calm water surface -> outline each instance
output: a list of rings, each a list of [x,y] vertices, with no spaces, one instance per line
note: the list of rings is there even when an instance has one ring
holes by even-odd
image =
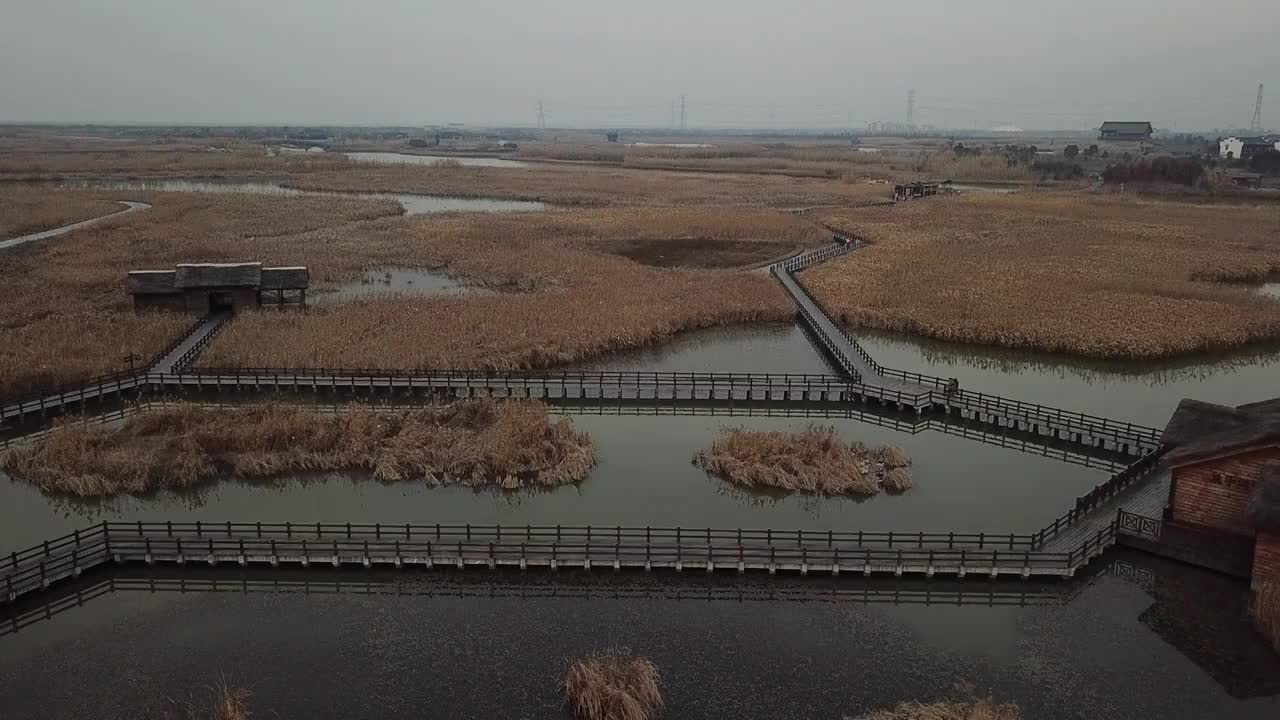
[[[544,203],[532,201],[520,201],[489,198],[470,198],[409,194],[375,193],[345,193],[301,190],[263,182],[221,182],[178,180],[149,180],[145,181],[79,183],[74,186],[121,191],[140,190],[179,192],[246,193],[288,196],[323,197],[352,197],[377,200],[390,199],[399,202],[407,214],[450,212],[523,212],[540,211],[546,208]]]
[[[822,420],[835,426],[844,438],[874,444],[895,443],[913,458],[914,489],[902,495],[879,495],[868,500],[748,494],[710,477],[690,462],[697,451],[709,445],[721,426],[736,425],[769,430],[802,430],[810,421],[804,418],[574,415],[575,428],[588,432],[595,442],[598,465],[584,483],[548,491],[508,493],[479,492],[455,487],[432,487],[410,482],[387,485],[340,476],[251,484],[230,481],[212,484],[194,494],[162,493],[150,498],[121,497],[112,501],[89,503],[45,496],[31,486],[0,475],[0,552],[15,550],[102,520],[159,520],[520,524],[547,524],[832,529],[1024,532],[1036,530],[1068,510],[1075,498],[1106,478],[1107,473],[931,431],[912,435],[847,419]]]
[[[1274,720],[1280,713],[1280,660],[1250,631],[1244,616],[1245,586],[1215,575],[1138,556],[1109,555],[1094,577],[1059,584],[913,581],[736,576],[549,573],[310,571],[125,570],[115,592],[101,574],[87,576],[82,586],[107,591],[0,638],[0,704],[7,718],[82,717],[98,720],[156,717],[166,701],[208,700],[208,687],[220,682],[251,689],[255,718],[569,718],[556,684],[571,658],[619,646],[652,659],[663,674],[667,718],[851,718],[910,699],[928,701],[954,696],[958,684],[1021,705],[1026,719]],[[23,606],[28,618],[44,615],[38,606]]]
[[[1059,357],[987,349],[895,336],[859,333],[859,341],[877,361],[886,366],[958,379],[964,388],[1162,428],[1180,400],[1187,397],[1235,406],[1280,395],[1280,347],[1267,346],[1214,356],[1199,356],[1174,362],[1088,364],[1065,361]]]
[[[344,154],[353,160],[378,164],[422,164],[429,165],[443,161],[453,161],[463,166],[472,167],[512,168],[526,167],[527,163],[513,160],[498,158],[457,156],[447,155],[419,155],[400,153],[378,152],[350,152]]]

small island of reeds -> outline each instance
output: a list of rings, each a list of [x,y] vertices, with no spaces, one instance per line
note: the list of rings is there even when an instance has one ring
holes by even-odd
[[[227,409],[187,405],[143,410],[116,428],[69,421],[56,425],[46,436],[0,453],[0,468],[48,493],[92,497],[189,488],[219,478],[255,480],[300,473],[343,471],[362,472],[381,482],[406,481],[508,489],[548,487],[577,482],[587,477],[594,463],[593,443],[585,433],[577,433],[568,419],[553,420],[542,403],[478,399],[422,409],[385,411],[361,407],[331,411],[302,406],[263,404]]]
[[[870,447],[858,441],[844,442],[832,426],[811,425],[800,432],[763,431],[724,427],[710,447],[697,453],[693,461],[708,473],[745,488],[765,488],[824,495],[874,496],[880,492],[899,493],[911,489],[910,459],[902,449],[889,445]]]

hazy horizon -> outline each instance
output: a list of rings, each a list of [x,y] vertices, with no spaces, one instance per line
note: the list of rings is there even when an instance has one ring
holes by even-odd
[[[678,127],[680,95],[686,96],[686,124],[698,129],[863,129],[871,122],[905,123],[908,91],[915,89],[914,124],[963,129],[1089,129],[1106,120],[1145,120],[1176,131],[1248,127],[1259,82],[1280,93],[1280,44],[1273,41],[1280,5],[1227,0],[1213,4],[1186,0],[1007,4],[981,0],[961,4],[924,0],[906,6],[822,0],[787,4],[754,0],[630,3],[551,0],[533,5],[477,0],[463,4],[407,1],[279,0],[261,6],[244,0],[198,4],[129,0],[106,4],[77,0],[12,0],[0,29],[0,63],[11,70],[0,76],[0,123],[41,123],[430,125],[535,126],[540,99],[548,127]],[[1264,99],[1263,126],[1280,126],[1280,114],[1271,117]]]

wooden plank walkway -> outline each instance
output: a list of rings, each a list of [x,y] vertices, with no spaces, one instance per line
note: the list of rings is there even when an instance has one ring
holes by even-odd
[[[194,357],[193,350],[207,344],[206,339],[232,318],[232,314],[228,312],[211,313],[198,323],[196,327],[191,331],[167,352],[156,359],[149,369],[149,373],[169,374],[182,370]]]
[[[1065,530],[1053,536],[1042,545],[1041,549],[1048,552],[1062,552],[1066,549],[1077,547],[1085,538],[1094,536],[1115,524],[1118,511],[1122,509],[1128,512],[1149,517],[1161,517],[1168,498],[1171,480],[1171,471],[1164,465],[1150,475],[1126,488],[1088,512]]]

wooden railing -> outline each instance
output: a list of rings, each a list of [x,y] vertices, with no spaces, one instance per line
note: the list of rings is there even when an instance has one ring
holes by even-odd
[[[1122,509],[1117,512],[1117,532],[1157,540],[1162,536],[1163,524],[1162,518],[1155,518],[1129,512]]]
[[[1146,478],[1158,468],[1165,449],[1162,447],[1145,454],[1135,462],[1111,476],[1108,480],[1091,489],[1088,493],[1077,498],[1073,508],[1034,534],[1036,538],[1035,547],[1039,546],[1075,524],[1136,481]]]
[[[204,522],[103,522],[13,554],[0,563],[0,586],[9,600],[108,562],[279,563],[383,564],[468,565],[558,566],[675,567],[734,568],[744,570],[840,572],[945,574],[1036,575],[1068,576],[1115,542],[1116,523],[1110,523],[1067,553],[1035,551],[1035,534],[853,532],[652,527],[540,526]]]
[[[230,322],[232,316],[228,313],[223,315],[217,320],[217,324],[212,328],[177,359],[172,366],[171,372],[183,372],[189,369],[196,358]],[[206,316],[204,320],[190,331],[186,337],[189,338],[193,334],[206,322],[210,320],[213,316]]]

